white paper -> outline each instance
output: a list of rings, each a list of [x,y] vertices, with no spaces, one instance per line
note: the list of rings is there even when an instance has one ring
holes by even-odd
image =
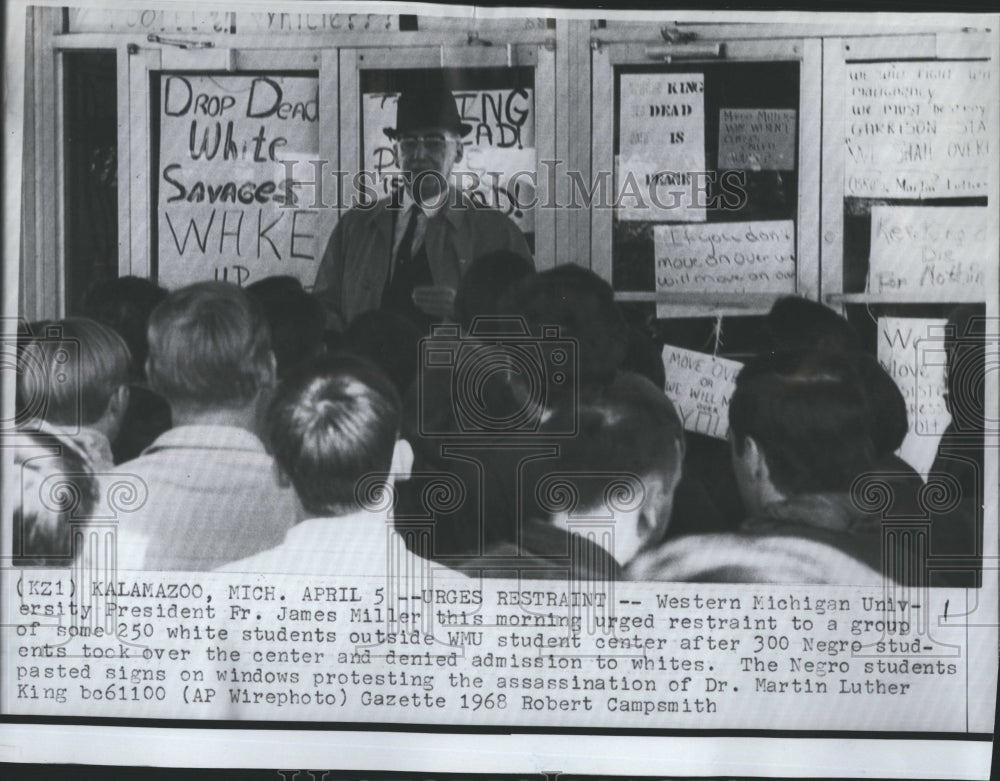
[[[729,427],[728,411],[730,399],[735,388],[735,381],[743,364],[739,362],[665,344],[662,355],[666,378],[665,391],[677,410],[685,429],[721,439],[727,438]]]
[[[453,733],[437,725],[427,728],[435,719],[411,720],[394,711],[374,715],[359,708],[348,713],[359,720],[350,728],[327,718],[304,729],[287,729],[280,712],[275,721],[247,724],[245,730],[217,723],[203,729],[184,699],[183,686],[197,684],[201,689],[214,674],[216,687],[222,685],[207,658],[210,642],[167,636],[166,628],[180,624],[180,619],[124,615],[128,631],[143,633],[150,622],[151,642],[130,641],[139,654],[124,661],[93,650],[111,648],[117,643],[104,638],[59,637],[59,631],[75,625],[73,620],[57,614],[55,603],[69,599],[55,591],[66,572],[16,571],[5,561],[0,568],[4,580],[0,589],[3,678],[0,687],[5,722],[0,729],[0,760],[143,766],[272,768],[284,778],[294,775],[294,769],[313,768],[318,779],[327,767],[361,778],[375,778],[382,772],[411,772],[429,780],[449,772],[468,777],[496,777],[500,772],[530,774],[552,780],[561,773],[582,775],[695,776],[735,777],[750,776],[805,777],[988,778],[991,742],[980,738],[994,731],[997,633],[995,570],[985,569],[986,588],[979,591],[936,590],[928,594],[905,589],[801,588],[639,583],[615,584],[609,611],[640,624],[615,633],[593,631],[585,637],[586,642],[636,636],[669,644],[661,650],[665,665],[675,656],[678,660],[699,661],[711,669],[645,672],[636,668],[629,676],[654,679],[655,691],[635,694],[634,699],[666,702],[683,699],[680,692],[670,692],[671,681],[678,688],[690,673],[688,687],[707,689],[710,677],[715,688],[698,696],[715,700],[721,709],[713,713],[668,712],[647,718],[608,709],[609,691],[600,694],[599,712],[524,709],[520,698],[513,701],[518,711],[486,716],[484,710],[437,719],[442,725],[457,725]],[[229,41],[233,34],[222,30],[211,38],[216,53],[228,47],[235,63],[250,52],[267,51],[278,69],[290,61],[300,68],[303,52],[327,45],[319,39],[328,34],[331,48],[344,41],[333,28],[354,10],[336,4],[308,14],[292,3],[239,3],[207,11],[196,4],[185,4],[183,15],[173,5],[165,16],[162,4],[140,8],[124,3],[87,3],[83,11],[68,13],[69,33],[53,40],[51,33],[63,30],[58,19],[48,28],[35,22],[26,29],[23,1],[6,5],[8,27],[5,34],[5,129],[5,208],[4,271],[5,313],[10,337],[18,314],[26,313],[30,319],[62,315],[63,277],[54,282],[52,268],[60,264],[63,225],[38,226],[36,212],[31,209],[39,161],[58,160],[64,150],[55,128],[60,112],[47,100],[57,93],[63,52],[74,47],[96,47],[119,52],[118,60],[134,73],[160,56],[190,56],[193,63],[203,51],[179,47],[204,40],[201,24],[218,19],[255,32],[252,37]],[[442,39],[406,33],[406,41],[419,40],[420,52],[401,43],[400,50],[424,63],[444,62],[458,50],[473,61],[480,45],[491,63],[502,62],[505,44],[523,34],[539,42],[547,33],[544,23],[516,12],[517,33],[493,24],[497,15],[511,12],[505,9],[420,7],[421,33],[435,27],[451,36],[441,49]],[[963,74],[988,65],[993,68],[987,110],[994,118],[988,121],[990,153],[986,159],[959,168],[953,184],[917,167],[916,190],[908,177],[902,186],[895,178],[878,180],[868,174],[896,173],[894,164],[875,170],[861,163],[846,182],[848,194],[864,197],[921,197],[912,193],[947,195],[987,194],[995,212],[996,191],[987,191],[981,178],[995,171],[995,63],[950,64]],[[780,30],[784,22],[828,24],[863,23],[863,36],[884,35],[891,44],[906,22],[943,30],[936,43],[943,57],[955,49],[947,44],[964,27],[992,27],[994,53],[999,19],[978,16],[892,19],[889,15],[857,16],[762,16],[746,12],[727,11],[717,15],[675,13],[682,26],[689,21],[748,26],[763,20]],[[203,573],[179,573],[169,576],[153,574],[141,579],[152,584],[199,584],[205,589],[198,605],[180,596],[120,603],[128,610],[161,601],[166,607],[206,607],[205,594],[211,594],[220,613],[213,619],[190,619],[215,626],[256,622],[256,612],[246,619],[221,609],[230,597],[227,579]],[[539,57],[556,57],[560,68],[565,64],[565,38],[577,47],[569,62],[599,61],[612,45],[590,40],[606,33],[587,24],[568,36],[561,29],[568,19],[556,10],[545,14],[556,19],[555,51],[539,46]],[[89,664],[91,676],[105,676],[103,691],[114,684],[127,660],[127,696],[135,685],[142,699],[151,685],[151,704],[84,700],[79,690],[85,680],[67,671]],[[607,34],[626,36],[622,31],[630,28],[633,42],[656,39],[665,19],[662,12],[640,18],[630,12],[627,19],[611,11],[599,12],[608,21]],[[919,640],[932,650],[922,656],[878,650],[875,644],[900,637],[881,625],[853,630],[853,621],[885,621],[891,619],[909,621],[907,641]],[[484,616],[511,615],[535,616],[539,611],[500,603],[496,592],[503,587],[512,595],[531,588],[531,583],[513,581],[492,583],[483,588]],[[988,556],[996,554],[996,448],[986,447],[986,544]],[[588,676],[597,677],[597,655],[614,654],[622,669],[648,657],[657,666],[661,652],[636,655],[634,649],[589,647],[579,663],[588,665]],[[127,262],[144,263],[154,252],[140,235],[128,235],[128,225],[118,226],[123,273],[136,270]],[[690,624],[670,626],[670,619],[707,620],[713,613],[727,618],[776,621],[773,627],[707,629]],[[288,601],[301,605],[301,586],[365,586],[365,578],[352,585],[333,575],[313,581],[292,575],[284,579],[292,584]],[[150,129],[135,117],[119,116],[119,142],[144,148],[140,141]],[[915,673],[868,671],[864,665],[898,661],[902,657],[930,665],[936,671]],[[892,694],[838,694],[842,677],[850,684],[881,681],[898,686]],[[450,707],[461,709],[462,683],[454,687],[444,674],[435,670],[434,695],[448,697]],[[739,608],[711,606],[672,606],[670,599],[733,598],[744,600]],[[787,737],[762,736],[759,730],[772,728],[792,731],[804,729],[835,730],[835,737],[819,735]],[[413,14],[412,7],[380,6],[364,19],[374,24],[387,17],[394,24],[400,13]],[[656,172],[661,162],[651,143],[647,156],[634,157],[625,168]],[[149,165],[160,150],[148,148],[150,158],[134,162],[133,171],[139,170],[138,192],[149,183],[141,179],[161,175]],[[804,676],[829,688],[820,694],[790,692],[791,681]],[[805,599],[849,600],[851,610],[805,608],[801,600]],[[269,600],[231,600],[244,611],[250,605],[269,621],[276,608]],[[10,493],[4,493],[2,553],[10,551]],[[814,665],[807,675],[803,665],[848,662],[851,670],[818,675]],[[5,420],[12,420],[13,380],[9,371],[4,373]],[[383,39],[363,38],[361,28],[349,45],[397,46],[392,36]],[[864,603],[864,598],[904,600],[908,605],[891,611]],[[494,669],[479,686],[470,682],[465,692],[477,690],[499,693]],[[436,610],[461,612],[446,588],[443,599],[432,598]],[[987,374],[987,410],[996,409],[996,378]],[[571,87],[592,74],[585,69],[560,73]],[[754,596],[786,600],[773,610],[755,607]],[[995,290],[983,289],[989,317],[996,317]],[[741,643],[706,651],[709,637]],[[168,705],[158,704],[156,687],[167,684],[170,688]],[[169,650],[191,650],[191,664],[169,656]],[[77,39],[75,25],[94,24],[93,33]],[[146,39],[150,32],[181,41],[157,44]],[[163,141],[183,151],[184,136],[180,133]],[[36,255],[22,251],[34,237],[44,234],[45,241],[35,243]],[[163,670],[169,681],[143,680],[148,673]],[[191,720],[149,722],[144,719],[172,715]],[[34,57],[25,57],[25,41],[39,43]],[[308,46],[289,45],[299,33],[310,38]],[[716,421],[722,421],[722,401],[711,405]],[[492,641],[498,633],[495,627],[486,627],[482,639]],[[347,617],[337,621],[350,632],[354,622],[348,609]],[[682,639],[692,645],[700,636],[701,649],[680,649]],[[474,674],[463,658],[458,669],[472,679]],[[899,348],[888,352],[889,358],[910,359]],[[152,203],[143,202],[153,221],[159,217]],[[920,63],[898,63],[902,72],[920,67]],[[147,92],[144,84],[132,105],[139,106]],[[423,23],[424,14],[438,16],[437,25]],[[542,593],[560,593],[565,585],[553,588],[541,586]],[[996,220],[988,221],[991,240],[996,239]],[[698,210],[688,209],[685,219],[698,221]],[[293,145],[312,154],[314,147],[305,142]],[[877,137],[869,145],[873,151],[885,148]],[[297,711],[294,716],[313,723],[312,715]],[[837,642],[818,651],[816,640]],[[119,84],[128,84],[128,72],[119,71]],[[60,220],[73,204],[59,204]],[[848,72],[855,68],[874,70],[879,66],[848,65]],[[830,653],[844,641],[848,653]],[[490,29],[477,42],[470,33]],[[508,50],[510,57],[519,56],[519,43]],[[891,264],[888,248],[880,248],[884,261]],[[788,30],[790,38],[799,38],[799,26]],[[769,690],[780,683],[787,684],[784,693]],[[160,199],[172,190],[161,182]],[[628,733],[607,731],[630,724]],[[123,175],[118,182],[124,196],[127,183]],[[8,458],[2,470],[6,480],[10,475]],[[272,648],[260,643],[255,650],[266,653]],[[561,679],[568,673],[557,670],[550,677]],[[917,389],[936,386],[936,381],[917,385]],[[920,739],[925,732],[948,734]],[[987,276],[986,284],[995,283],[995,271]],[[18,681],[18,666],[29,668]],[[227,73],[220,79],[247,79]],[[818,31],[809,43],[816,43],[824,33]],[[493,166],[488,157],[475,165]],[[793,658],[799,659],[799,670],[791,669]],[[90,657],[81,649],[85,641],[90,647]],[[4,342],[4,349],[14,346],[12,337]],[[851,645],[855,641],[864,644],[858,652]],[[58,703],[60,687],[67,702]],[[59,648],[71,654],[60,660]],[[144,17],[148,10],[157,11],[149,20]],[[643,624],[652,613],[652,628]],[[763,673],[756,672],[758,662],[766,667]],[[541,636],[560,636],[548,629]],[[39,687],[37,701],[30,686]],[[518,153],[532,154],[533,145]],[[202,78],[194,67],[191,78]],[[46,605],[52,605],[52,614],[45,614]],[[160,241],[170,236],[159,230]],[[744,655],[751,669],[744,671]],[[58,199],[60,192],[44,193]],[[57,643],[46,643],[53,634]],[[668,221],[685,220],[672,215]],[[484,731],[468,731],[479,725]],[[99,688],[88,683],[91,693]],[[704,733],[705,728],[722,732]]]
[[[158,282],[170,289],[206,279],[228,280],[244,286],[271,275],[290,275],[311,286],[318,270],[315,243],[316,211],[304,208],[301,192],[289,184],[287,160],[294,171],[313,170],[306,162],[318,158],[318,80],[313,77],[169,74],[160,77],[161,100],[160,113],[158,228]]]
[[[934,460],[939,442],[951,419],[945,403],[946,369],[943,334],[947,319],[880,317],[878,321],[878,360],[900,388],[907,406],[908,433],[897,453],[925,478]]]
[[[847,66],[847,99],[845,123],[845,194],[868,198],[900,198],[965,197],[986,195],[989,190],[988,164],[996,141],[996,79],[987,63],[973,61],[923,62],[852,63]]]
[[[871,211],[871,246],[869,264],[868,291],[881,297],[905,300],[975,300],[979,298],[986,279],[986,268],[991,258],[996,258],[995,236],[990,234],[989,223],[992,212],[988,207],[919,207],[874,205]]]
[[[729,294],[770,292],[777,293],[793,293],[795,289],[796,263],[795,256],[795,230],[793,221],[770,221],[710,223],[694,225],[659,225],[654,227],[655,271],[655,291],[667,293],[716,293]],[[660,304],[665,316],[670,306]]]
[[[705,204],[697,189],[702,182],[697,175],[705,171],[705,147],[704,74],[670,74],[630,74],[621,76],[621,101],[619,110],[620,134],[619,155],[616,161],[616,202],[618,218],[622,220],[663,221],[704,221]]]

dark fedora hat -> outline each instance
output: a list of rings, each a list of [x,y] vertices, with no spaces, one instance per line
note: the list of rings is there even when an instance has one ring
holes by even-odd
[[[391,139],[410,132],[434,128],[451,131],[461,136],[467,135],[472,129],[471,125],[461,122],[453,94],[443,86],[410,89],[403,91],[398,100],[396,128],[383,128],[384,133]]]

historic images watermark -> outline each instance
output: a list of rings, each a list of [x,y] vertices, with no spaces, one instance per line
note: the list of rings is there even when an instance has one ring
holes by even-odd
[[[280,192],[269,196],[284,208],[326,209],[331,208],[373,208],[384,191],[393,192],[404,186],[412,193],[435,192],[427,206],[461,208],[471,202],[480,207],[499,208],[503,205],[498,195],[503,178],[504,201],[522,212],[533,209],[676,210],[699,208],[739,212],[748,202],[746,171],[719,171],[686,171],[662,170],[639,176],[628,170],[617,181],[610,170],[597,171],[591,177],[581,171],[567,169],[562,160],[540,160],[537,170],[521,170],[510,173],[463,171],[454,173],[450,180],[436,170],[421,171],[416,174],[367,170],[353,172],[329,168],[330,161],[318,159],[307,161],[284,160],[285,176]],[[253,188],[238,188],[234,186],[226,198],[250,204],[258,194]],[[177,196],[189,200],[205,200],[206,192],[185,189]]]

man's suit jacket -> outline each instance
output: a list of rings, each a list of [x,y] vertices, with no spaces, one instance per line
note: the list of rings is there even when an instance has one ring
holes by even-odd
[[[386,198],[369,207],[356,207],[344,214],[335,228],[321,260],[313,292],[325,305],[332,325],[342,328],[363,312],[379,308],[383,291],[388,277],[394,234],[395,209],[391,198]],[[509,218],[497,210],[477,206],[463,196],[458,203],[450,196],[448,204],[428,221],[424,243],[434,284],[455,289],[466,269],[477,257],[498,250],[510,250],[528,259],[532,257],[523,234]]]

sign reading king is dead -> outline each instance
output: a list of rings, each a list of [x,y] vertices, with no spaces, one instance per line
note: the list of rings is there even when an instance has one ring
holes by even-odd
[[[157,216],[158,239],[157,276],[159,283],[171,289],[205,279],[227,280],[243,286],[270,275],[290,275],[311,286],[317,269],[316,226],[317,212],[301,206],[305,202],[288,176],[285,161],[304,163],[318,156],[318,79],[314,76],[231,76],[162,74],[160,80]]]
[[[479,89],[461,90],[453,92],[461,121],[470,125],[471,130],[463,140],[462,159],[455,164],[452,174],[453,184],[478,204],[503,211],[526,235],[535,232],[533,203],[536,199],[535,179],[536,163],[534,90],[527,88]],[[365,93],[362,97],[364,144],[364,171],[373,176],[377,197],[385,197],[395,184],[395,178],[400,172],[398,157],[393,142],[385,135],[385,129],[395,125],[398,93]]]

